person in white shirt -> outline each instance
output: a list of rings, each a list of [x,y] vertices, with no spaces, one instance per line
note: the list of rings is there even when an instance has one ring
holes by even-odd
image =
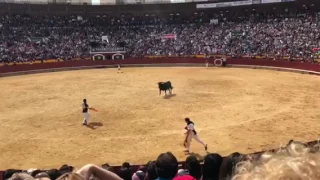
[[[82,110],[83,115],[84,119],[82,124],[86,126],[90,117],[90,114],[88,113],[89,109],[89,105],[87,104],[87,100],[85,99],[83,99]]]
[[[118,66],[118,73],[121,73],[121,67],[119,63]]]
[[[199,143],[203,145],[205,149],[205,151],[207,151],[208,146],[201,140],[200,139],[198,136],[196,131],[194,127],[194,123],[188,118],[185,118],[185,123],[186,121],[187,125],[185,128],[187,130],[186,134],[185,143],[184,143],[186,148],[185,152],[188,153],[190,152],[190,147],[192,139],[193,138]]]

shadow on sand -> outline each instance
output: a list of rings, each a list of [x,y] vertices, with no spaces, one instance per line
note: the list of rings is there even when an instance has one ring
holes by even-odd
[[[104,125],[100,122],[92,122],[88,124],[87,127],[94,130],[95,129],[96,129],[103,126]]]
[[[166,95],[162,98],[165,99],[169,99],[176,96],[176,94],[168,94],[170,95]]]

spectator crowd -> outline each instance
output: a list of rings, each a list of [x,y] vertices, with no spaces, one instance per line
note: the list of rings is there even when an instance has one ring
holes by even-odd
[[[221,14],[215,15],[211,18],[211,22],[202,19],[201,15],[194,15],[191,19],[176,15],[165,18],[159,18],[154,15],[143,17],[131,17],[123,16],[116,18],[104,16],[89,17],[75,16],[42,16],[14,15],[0,16],[0,62],[10,62],[14,61],[21,62],[39,59],[55,59],[60,58],[66,60],[74,58],[85,58],[90,57],[90,49],[93,43],[97,43],[105,47],[125,47],[128,57],[139,57],[151,55],[172,56],[207,54],[240,55],[253,56],[257,55],[264,56],[283,56],[313,58],[319,55],[312,49],[320,47],[320,12],[305,12],[299,13],[271,14],[255,13],[245,16],[229,16]],[[168,33],[170,37],[164,38]]]
[[[10,169],[5,172],[4,179],[17,180],[33,180],[37,179],[46,180],[99,180],[270,180],[317,180],[320,176],[320,157],[319,144],[308,145],[303,143],[291,140],[287,145],[274,152],[266,152],[262,154],[254,155],[243,155],[237,152],[223,158],[219,154],[213,153],[208,153],[204,158],[202,166],[199,161],[195,156],[191,155],[187,157],[184,165],[180,167],[176,158],[173,154],[169,152],[160,154],[156,161],[150,161],[144,166],[140,166],[137,170],[132,168],[128,162],[123,163],[122,167],[117,171],[107,163],[100,166],[90,164],[86,165],[79,169],[75,169],[73,166],[64,165],[59,169],[44,170],[32,169],[26,171]]]

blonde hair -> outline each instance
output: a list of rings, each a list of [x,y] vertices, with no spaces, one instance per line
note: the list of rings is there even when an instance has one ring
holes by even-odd
[[[274,153],[268,152],[263,154],[259,160],[250,162],[250,161],[241,162],[237,165],[236,170],[236,175],[231,180],[315,180],[320,179],[320,155],[319,151],[315,152],[314,150],[307,147],[301,143],[291,143],[285,148],[280,149],[279,151]]]
[[[76,173],[67,173],[65,174],[64,174],[58,178],[56,179],[59,180],[84,180],[84,178],[78,174]]]

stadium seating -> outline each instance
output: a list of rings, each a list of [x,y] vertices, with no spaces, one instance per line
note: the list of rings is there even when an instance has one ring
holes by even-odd
[[[302,179],[318,177],[319,173],[320,164],[320,157],[319,150],[320,145],[318,141],[314,141],[306,143],[290,140],[286,146],[279,149],[275,149],[265,152],[259,152],[247,155],[238,153],[237,152],[223,158],[218,154],[209,154],[199,161],[192,155],[188,157],[185,162],[178,162],[171,153],[164,153],[160,155],[156,161],[151,161],[144,165],[135,165],[133,166],[126,162],[121,166],[111,166],[106,163],[98,167],[109,172],[114,172],[121,178],[125,180],[150,180],[162,175],[163,171],[168,171],[172,168],[177,168],[174,177],[165,177],[168,179],[206,179],[228,180],[234,177],[240,176],[240,179],[246,179],[248,174],[252,173],[252,177],[256,174],[260,175],[264,173],[259,171],[255,172],[253,168],[265,168],[263,167],[258,167],[262,164],[267,164],[270,157],[274,157],[273,161],[278,158],[284,157],[285,159],[280,159],[282,164],[285,161],[290,161],[290,158],[295,158],[299,157],[299,158],[290,163],[296,163],[296,166],[285,165],[282,166],[289,166],[283,168],[286,173],[279,174],[277,178],[273,178],[276,180],[286,177],[299,177],[304,170],[304,166],[299,165],[309,160],[314,169],[307,171]],[[76,171],[74,167],[67,165],[62,165],[59,169],[43,170],[34,169],[24,170],[10,169],[0,173],[0,178],[3,174],[3,179],[7,179],[12,177],[12,179],[23,179],[35,177],[35,178],[46,177],[53,179],[72,172],[76,172],[82,176],[85,176],[81,170]],[[250,168],[242,164],[249,163],[253,164],[261,160],[260,164],[256,164]],[[99,179],[99,175],[92,172],[93,177],[89,176],[87,177]],[[239,167],[245,166],[249,169],[244,170]],[[264,174],[265,177],[272,173],[268,172],[269,174]],[[165,167],[160,171],[161,166]],[[95,165],[86,165],[90,167]],[[168,170],[168,162],[170,166]],[[298,170],[295,168],[301,168]],[[20,173],[26,173],[23,175]],[[268,171],[272,170],[264,170]]]
[[[0,37],[1,41],[0,48],[0,62],[20,62],[60,58],[64,60],[70,60],[76,58],[90,58],[90,47],[94,44],[110,48],[125,47],[128,57],[159,56],[178,56],[208,54],[219,54],[235,56],[259,56],[299,57],[305,59],[313,59],[319,57],[320,37],[320,12],[304,12],[298,13],[288,13],[276,15],[265,13],[253,14],[236,19],[226,16],[217,16],[218,24],[201,21],[201,17],[195,17],[190,20],[181,18],[173,19],[163,19],[156,16],[150,17],[146,20],[132,17],[116,19],[102,16],[96,17],[83,17],[79,19],[74,16],[56,16],[52,17],[19,15],[0,16]]]

